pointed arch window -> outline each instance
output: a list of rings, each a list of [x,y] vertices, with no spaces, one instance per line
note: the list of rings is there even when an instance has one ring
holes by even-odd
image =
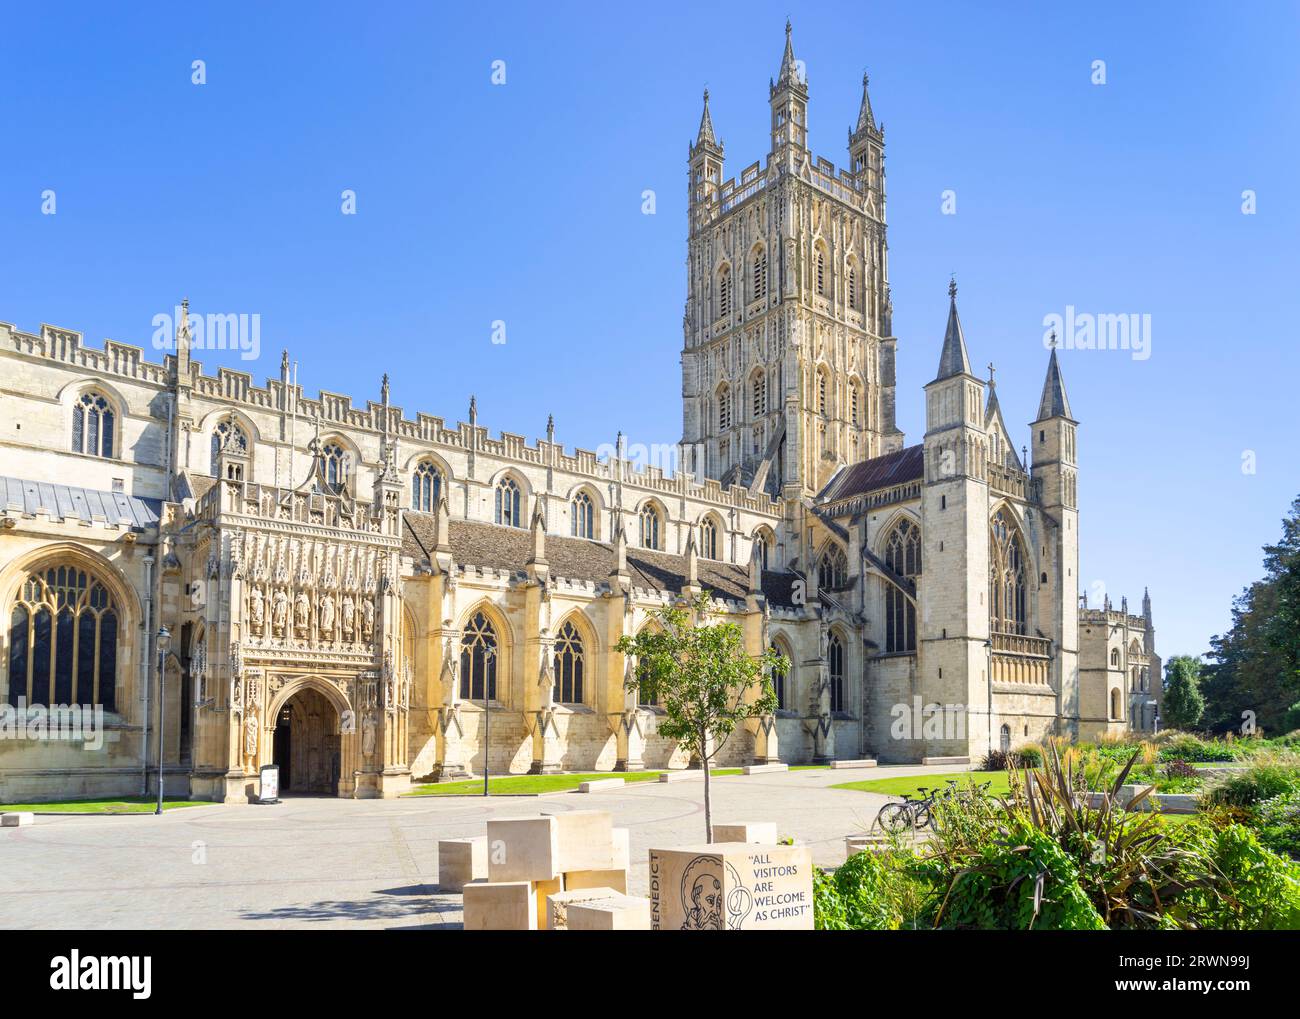
[[[505,477],[497,484],[495,494],[495,522],[500,525],[514,527],[522,527],[520,486],[512,477]]]
[[[830,590],[838,590],[847,586],[848,580],[848,565],[846,552],[838,544],[831,542],[825,548],[818,562],[818,586]]]
[[[661,550],[661,517],[654,503],[647,503],[641,510],[639,515],[642,547],[653,550]]]
[[[721,432],[730,428],[732,423],[732,413],[731,396],[729,386],[725,383],[718,389],[717,398],[718,428]]]
[[[768,261],[766,250],[761,247],[755,253],[752,264],[752,275],[753,299],[758,300],[763,298],[767,295]]]
[[[845,651],[843,643],[837,635],[831,634],[828,644],[827,657],[830,691],[830,711],[835,712],[844,712]]]
[[[718,283],[718,317],[726,317],[731,313],[732,297],[732,288],[731,271],[729,266],[725,265],[719,270]]]
[[[815,291],[818,296],[826,296],[826,257],[824,248],[818,245],[816,249],[815,258]]]
[[[412,476],[412,509],[424,512],[434,512],[441,498],[442,473],[431,461],[421,461],[416,467]]]
[[[715,560],[719,559],[719,531],[716,520],[711,517],[707,517],[700,523],[700,555],[705,558]]]
[[[761,568],[765,570],[769,569],[769,560],[771,548],[771,544],[767,534],[763,530],[755,533],[753,540],[753,544],[757,548],[760,560]]]
[[[759,371],[754,374],[751,384],[752,396],[752,411],[755,419],[767,413],[767,390],[765,373]]]
[[[556,640],[554,652],[554,671],[555,675],[554,700],[559,703],[578,704],[583,703],[584,677],[584,650],[581,636],[572,622],[566,622],[560,630]]]
[[[241,425],[233,419],[228,419],[218,423],[213,432],[210,445],[211,463],[210,472],[214,477],[218,475],[219,459],[223,453],[240,457],[247,457],[249,449],[248,439]]]
[[[771,678],[777,702],[777,710],[783,710],[787,708],[786,697],[786,678],[790,671],[788,667],[786,672],[782,673],[772,672]],[[785,657],[789,663],[790,657],[776,641],[770,645],[770,650]]]
[[[916,609],[914,602],[895,584],[887,582],[885,591],[886,627],[886,653],[908,653],[917,651]],[[888,566],[899,575],[913,580],[921,573],[921,551],[920,528],[910,521],[904,519],[893,529],[886,544],[885,557]]]
[[[323,464],[323,473],[328,487],[336,494],[344,492],[347,486],[350,470],[350,459],[346,451],[341,444],[334,442],[328,442],[322,448],[321,453]]]
[[[497,696],[496,672],[497,668],[497,636],[493,625],[481,611],[471,618],[462,636],[460,666],[460,696],[465,699],[478,700],[495,700]]]
[[[857,270],[856,263],[850,261],[846,274],[846,291],[848,307],[852,310],[858,310],[857,275]]]
[[[572,536],[589,539],[594,538],[594,504],[589,494],[585,492],[579,492],[572,501],[571,513]]]
[[[829,396],[829,373],[824,370],[819,370],[817,374],[817,412],[823,416],[828,416],[830,407]]]
[[[20,698],[26,705],[99,706],[106,711],[115,711],[120,612],[106,586],[92,573],[73,565],[51,565],[35,570],[24,580],[10,609],[8,702],[17,708]]]
[[[991,525],[990,588],[991,624],[996,633],[1027,634],[1027,590],[1026,557],[1017,526],[1003,508],[995,516]]]
[[[853,426],[859,426],[861,422],[861,388],[856,380],[850,381],[849,390],[850,414],[850,421]]]
[[[71,446],[71,451],[111,459],[114,455],[115,415],[112,404],[98,391],[90,391],[82,395],[73,408]]]

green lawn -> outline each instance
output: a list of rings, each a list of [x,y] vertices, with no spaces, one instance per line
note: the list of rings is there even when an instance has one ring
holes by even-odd
[[[548,775],[521,775],[503,776],[489,779],[489,789],[492,794],[529,795],[576,790],[582,782],[621,777],[628,783],[657,780],[662,770],[648,771],[584,773]],[[479,778],[455,782],[428,784],[413,788],[406,796],[460,796],[483,795],[483,779]],[[711,777],[724,777],[742,774],[740,768],[711,770]],[[811,770],[825,766],[792,766],[790,770]]]
[[[893,777],[838,784],[830,788],[877,793],[898,797],[905,795],[920,796],[920,785],[930,789],[945,789],[948,779],[956,780],[960,788],[965,787],[972,781],[980,783],[991,780],[990,792],[997,795],[1006,794],[1009,790],[1007,773],[1003,771],[972,771],[964,772],[903,777]]]
[[[155,798],[129,797],[116,799],[91,799],[25,804],[0,804],[0,812],[68,813],[73,814],[109,814],[152,813],[158,804]],[[210,801],[174,800],[164,800],[164,810],[206,805]]]

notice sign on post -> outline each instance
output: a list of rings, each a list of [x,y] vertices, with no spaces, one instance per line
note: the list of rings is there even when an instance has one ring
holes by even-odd
[[[278,765],[265,765],[260,768],[260,788],[258,802],[263,804],[280,802],[278,798],[279,770]]]

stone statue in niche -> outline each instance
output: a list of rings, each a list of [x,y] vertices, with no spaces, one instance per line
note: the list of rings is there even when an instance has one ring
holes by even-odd
[[[346,637],[350,638],[354,632],[355,622],[355,602],[350,594],[345,594],[341,601],[342,628]]]
[[[376,749],[376,720],[372,714],[366,714],[362,722],[362,753],[368,758],[374,756]]]
[[[295,625],[300,634],[304,633],[308,629],[310,610],[310,603],[307,595],[305,591],[300,591],[295,602]]]
[[[263,628],[265,611],[263,594],[260,585],[254,585],[250,597],[250,615],[254,631],[260,634]]]
[[[373,634],[374,614],[375,611],[373,599],[365,598],[362,602],[362,638],[367,641],[371,639]]]
[[[335,606],[333,597],[326,593],[320,603],[320,629],[323,636],[332,636],[334,625]]]
[[[286,592],[282,589],[278,589],[274,596],[273,619],[273,627],[277,634],[283,633],[287,621],[288,599]]]
[[[258,747],[258,719],[256,715],[251,713],[245,718],[244,729],[244,747],[246,756],[252,759],[256,758]]]

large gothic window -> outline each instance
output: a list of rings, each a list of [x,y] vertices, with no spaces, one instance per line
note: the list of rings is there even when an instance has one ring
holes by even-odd
[[[757,300],[767,296],[767,290],[768,259],[765,249],[760,246],[755,253],[752,265],[753,299]]]
[[[761,568],[765,570],[769,569],[769,561],[771,546],[768,536],[764,531],[755,532],[753,539],[754,548],[756,549],[760,559]]]
[[[819,415],[828,416],[830,409],[830,384],[829,373],[823,369],[817,372],[817,408]]]
[[[466,626],[461,641],[460,680],[460,696],[465,699],[482,700],[495,700],[497,696],[496,672],[497,666],[497,637],[493,626],[482,612],[477,612]]]
[[[571,528],[573,536],[583,538],[590,539],[594,538],[594,505],[590,495],[585,492],[579,492],[572,501],[571,512]]]
[[[342,493],[347,486],[349,470],[349,456],[339,443],[329,442],[322,447],[323,471],[327,485],[334,493]]]
[[[496,487],[495,498],[495,522],[501,525],[515,527],[522,527],[520,487],[513,478],[507,477],[501,480]]]
[[[640,511],[641,546],[645,548],[655,550],[661,550],[661,519],[656,506],[652,503],[647,503]]]
[[[857,426],[861,424],[861,390],[859,385],[856,380],[852,380],[849,385],[850,421],[852,425]]]
[[[421,461],[416,467],[412,475],[412,509],[424,512],[434,512],[441,498],[442,473],[431,461]]]
[[[719,559],[719,531],[716,521],[711,517],[707,517],[700,523],[700,555],[709,559]]]
[[[914,602],[893,583],[887,583],[885,592],[886,604],[886,653],[915,652],[917,648],[916,611]],[[904,520],[895,527],[886,544],[885,559],[890,568],[901,576],[914,579],[921,573],[921,549],[920,530],[913,522]]]
[[[10,614],[8,703],[17,707],[20,698],[28,705],[98,705],[107,711],[115,711],[116,672],[120,614],[107,588],[93,575],[74,565],[57,565],[35,571],[22,583]]]
[[[554,660],[554,673],[555,677],[554,698],[556,702],[578,704],[583,702],[584,676],[584,651],[582,639],[576,627],[570,622],[566,622],[559,632],[555,643]]]
[[[223,451],[241,457],[247,457],[249,448],[247,436],[241,426],[235,420],[226,420],[219,423],[214,430],[211,441],[211,464],[210,473],[215,477],[218,473],[218,460]]]
[[[1027,588],[1026,557],[1017,527],[1006,510],[1002,509],[993,517],[990,540],[990,597],[992,629],[996,632],[1024,635],[1027,631]]]
[[[848,565],[846,552],[837,544],[831,541],[825,548],[818,562],[818,587],[830,590],[838,590],[847,586],[848,580]]]
[[[73,408],[71,446],[72,451],[111,459],[114,454],[115,414],[111,405],[102,394],[93,391],[83,394]]]
[[[718,427],[721,432],[730,428],[732,423],[732,415],[731,394],[728,386],[724,383],[717,392]]]
[[[816,249],[815,256],[815,291],[818,296],[826,296],[827,290],[826,265],[826,256],[824,248],[819,244]]]
[[[844,678],[845,652],[843,643],[837,635],[832,634],[829,639],[827,652],[830,689],[830,711],[835,712],[844,712]]]

